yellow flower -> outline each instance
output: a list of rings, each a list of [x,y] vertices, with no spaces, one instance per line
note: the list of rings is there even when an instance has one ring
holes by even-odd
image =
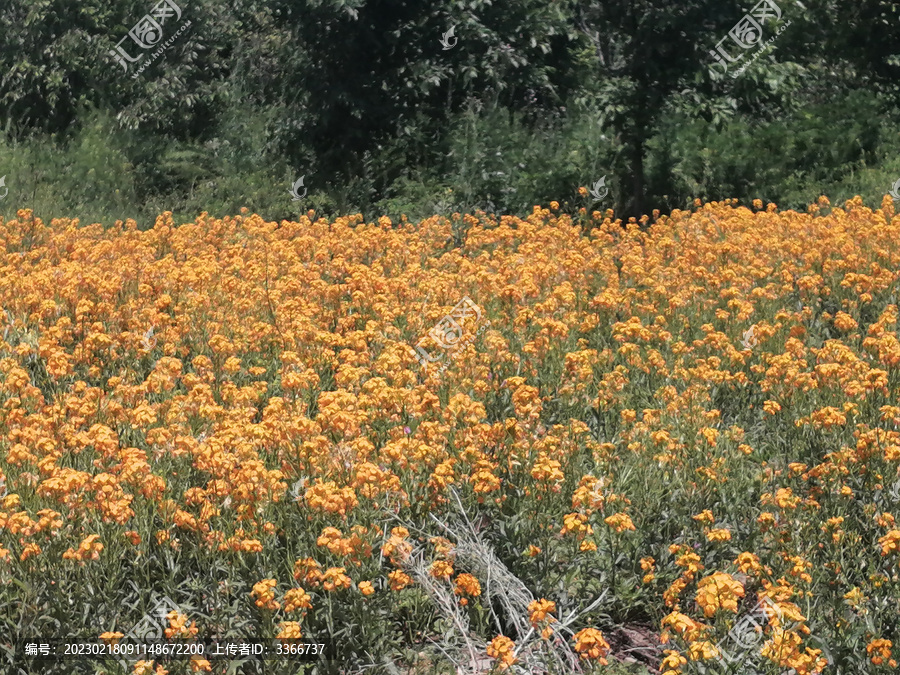
[[[727,541],[731,539],[731,534],[729,530],[722,528],[717,529],[713,529],[709,530],[706,534],[707,540],[711,542],[716,542]]]
[[[705,616],[712,617],[719,609],[725,609],[737,613],[737,603],[740,598],[744,597],[745,593],[743,586],[728,574],[721,572],[716,572],[699,581],[696,600],[704,612]]]
[[[689,655],[692,661],[707,660],[718,658],[719,653],[718,649],[710,642],[706,641],[697,641],[691,643],[689,649]]]
[[[855,586],[843,596],[849,606],[856,609],[868,599],[866,597],[858,587]]]
[[[636,529],[630,517],[624,513],[616,513],[604,519],[604,522],[611,527],[617,532],[622,532],[626,530],[634,531]]]

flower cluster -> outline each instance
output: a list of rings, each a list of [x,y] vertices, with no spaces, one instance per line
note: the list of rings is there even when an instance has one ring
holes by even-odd
[[[482,588],[491,589],[437,524],[462,503],[472,529],[501,548],[506,561],[538,597],[551,569],[572,580],[568,601],[587,606],[601,578],[614,598],[626,597],[662,617],[663,673],[697,673],[722,656],[718,646],[759,600],[769,617],[747,659],[812,675],[827,665],[816,639],[877,668],[891,667],[900,633],[893,610],[900,542],[896,504],[900,473],[900,251],[900,219],[891,200],[872,210],[855,198],[837,206],[822,198],[805,212],[781,211],[773,204],[697,203],[689,210],[623,224],[607,212],[565,214],[536,206],[528,217],[436,216],[417,223],[365,222],[360,214],[269,222],[255,213],[176,224],[168,211],[143,231],[132,221],[87,225],[62,217],[46,223],[26,209],[0,224],[0,574],[12,579],[13,598],[32,587],[36,606],[55,602],[60,583],[87,605],[88,591],[71,591],[71,575],[115,580],[120,563],[178,560],[176,586],[221,568],[251,573],[255,620],[299,636],[298,620],[327,622],[319,612],[381,624],[361,636],[394,632],[396,612],[432,582],[411,590],[420,548],[434,547],[430,572],[474,617]],[[421,368],[415,346],[422,335],[456,343],[462,297],[481,325],[440,374]],[[610,651],[599,629],[572,625],[577,653],[599,661]],[[549,636],[557,598],[540,598],[521,618]],[[502,668],[531,657],[503,635],[492,640],[489,653]],[[275,574],[290,574],[297,584],[280,596]],[[163,673],[163,666],[143,661],[139,672]],[[866,636],[847,626],[864,617]],[[463,226],[463,245],[448,248]]]

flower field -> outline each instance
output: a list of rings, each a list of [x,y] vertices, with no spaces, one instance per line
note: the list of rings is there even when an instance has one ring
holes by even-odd
[[[834,208],[824,197],[806,213],[780,212],[775,205],[696,204],[694,210],[624,226],[607,214],[536,208],[528,219],[456,214],[415,223],[363,222],[361,217],[274,223],[249,214],[176,225],[168,212],[144,233],[131,221],[108,228],[65,220],[43,223],[26,210],[0,226],[0,537],[0,673],[298,673],[310,668],[284,659],[259,667],[247,659],[141,659],[123,668],[114,659],[33,664],[16,644],[30,638],[121,639],[165,596],[178,607],[165,615],[166,637],[297,638],[331,642],[336,656],[316,672],[451,673],[750,673],[879,673],[896,671],[900,650],[900,351],[898,320],[900,220],[887,196],[876,212],[856,200]]]

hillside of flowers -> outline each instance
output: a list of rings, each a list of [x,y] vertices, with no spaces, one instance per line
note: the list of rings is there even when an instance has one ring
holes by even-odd
[[[413,223],[355,217],[268,222],[253,214],[176,224],[166,212],[145,232],[130,221],[106,227],[59,219],[44,223],[25,209],[0,229],[0,671],[69,673],[312,672],[283,660],[267,667],[212,659],[70,662],[33,665],[16,646],[27,637],[121,640],[163,596],[178,606],[166,616],[167,637],[315,638],[332,641],[337,654],[315,672],[454,673],[747,673],[894,673],[900,653],[900,343],[897,339],[900,221],[888,196],[875,211],[858,199],[839,206],[823,197],[802,214],[770,204],[696,203],[692,211],[623,224],[607,212],[564,214],[555,202],[525,218],[451,214]]]

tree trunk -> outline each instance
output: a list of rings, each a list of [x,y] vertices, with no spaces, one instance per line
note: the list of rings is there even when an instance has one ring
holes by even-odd
[[[628,217],[635,217],[638,221],[644,213],[644,162],[645,140],[643,136],[643,129],[639,127],[636,131],[632,144],[631,170],[632,176],[632,193],[631,206],[626,215]]]

